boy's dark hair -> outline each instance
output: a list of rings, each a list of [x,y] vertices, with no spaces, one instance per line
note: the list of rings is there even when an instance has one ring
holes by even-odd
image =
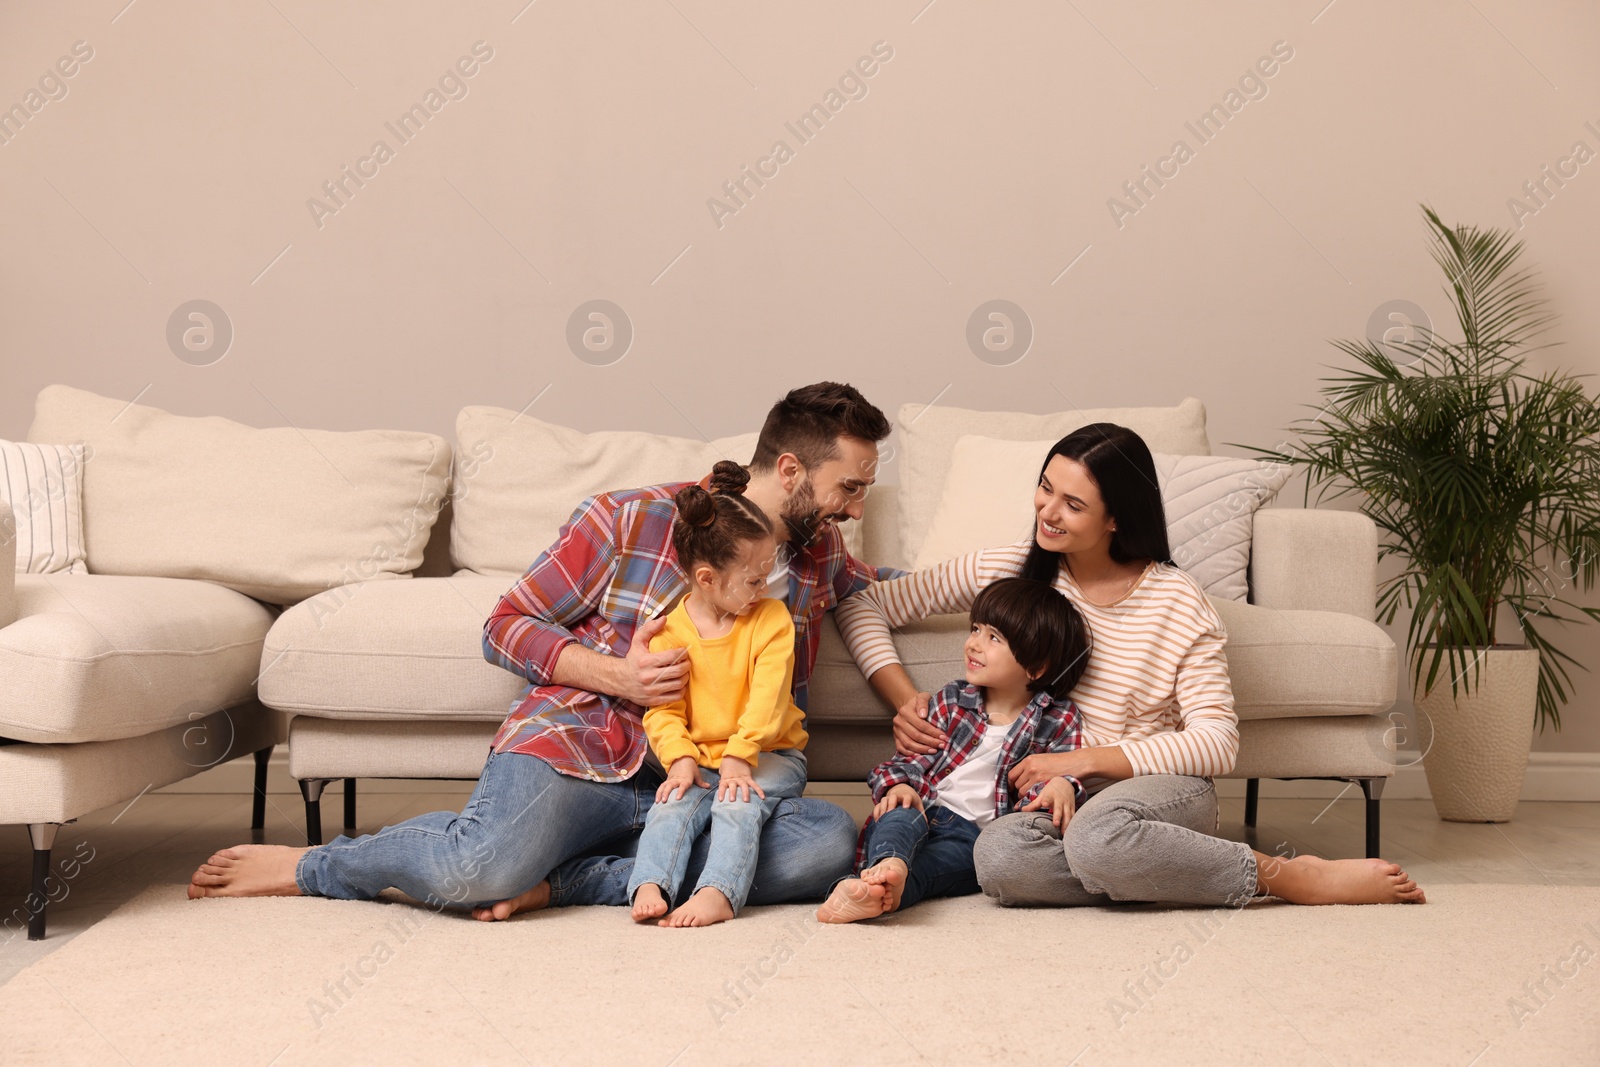
[[[1047,584],[1023,578],[1007,578],[994,581],[979,591],[970,609],[970,623],[991,626],[1005,638],[1015,659],[1028,673],[1043,672],[1027,684],[1030,692],[1047,691],[1057,701],[1065,701],[1086,670],[1091,648],[1091,636],[1085,619],[1065,596]]]
[[[832,382],[822,382],[791,390],[771,408],[759,435],[749,466],[752,471],[763,472],[772,470],[781,454],[793,453],[807,471],[813,473],[824,463],[839,457],[838,437],[846,436],[873,443],[881,442],[890,435],[892,427],[886,416],[851,385]]]
[[[679,490],[673,498],[678,511],[673,523],[672,540],[681,567],[687,576],[694,563],[704,563],[719,571],[739,557],[742,544],[774,533],[772,522],[763,510],[743,495],[751,474],[737,462],[722,459],[713,466],[710,492],[696,483]]]

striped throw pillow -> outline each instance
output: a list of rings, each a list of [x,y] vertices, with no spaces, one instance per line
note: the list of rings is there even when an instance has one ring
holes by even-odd
[[[87,574],[82,505],[82,472],[88,452],[84,444],[52,445],[0,441],[0,499],[9,505],[15,516],[17,545],[15,572],[38,574],[58,573]]]

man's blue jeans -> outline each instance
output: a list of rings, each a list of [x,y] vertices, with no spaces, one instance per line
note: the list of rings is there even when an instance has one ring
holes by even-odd
[[[866,865],[871,866],[887,858],[896,857],[907,863],[909,872],[900,900],[899,909],[903,910],[926,898],[975,894],[980,891],[974,864],[974,844],[981,830],[976,824],[939,805],[927,805],[925,816],[914,808],[902,807],[893,809],[873,821],[867,828]]]
[[[736,915],[745,904],[755,873],[762,827],[782,800],[799,797],[806,785],[806,758],[800,749],[760,752],[752,775],[765,794],[764,799],[752,790],[748,799],[718,800],[719,772],[703,768],[699,771],[710,787],[689,786],[680,797],[655,802],[649,811],[639,842],[628,889],[630,902],[640,886],[651,882],[660,887],[669,904],[680,904],[692,894],[679,894],[685,883],[692,844],[710,827],[709,853],[693,890],[710,887],[723,893]]]
[[[580,904],[626,905],[636,843],[662,776],[647,765],[626,782],[603,783],[562,775],[536,756],[491,752],[476,787],[463,812],[432,812],[354,839],[342,835],[327,844],[306,850],[297,866],[296,883],[303,894],[345,899],[371,899],[391,886],[426,904],[470,908],[513,897],[550,878],[553,906]],[[822,898],[835,880],[849,872],[855,837],[854,821],[841,807],[816,799],[792,798],[781,801],[764,827],[749,903],[766,904]],[[690,853],[685,878],[697,882],[706,863],[708,842],[703,834]]]

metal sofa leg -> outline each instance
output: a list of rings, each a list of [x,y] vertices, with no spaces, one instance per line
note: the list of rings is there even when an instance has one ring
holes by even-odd
[[[1257,824],[1260,778],[1249,778],[1247,782],[1244,815],[1244,826],[1254,828]]]
[[[1378,858],[1380,846],[1379,838],[1380,826],[1380,798],[1387,779],[1382,777],[1359,779],[1366,801],[1366,858]]]
[[[29,916],[28,927],[28,939],[33,942],[45,938],[48,898],[47,882],[51,866],[51,852],[60,823],[35,823],[28,826],[33,852],[31,888],[27,904]]]
[[[354,778],[345,778],[343,790],[344,821],[343,825],[347,829],[354,829],[357,825],[357,813],[356,809],[357,797],[356,787],[358,781]]]
[[[299,784],[304,800],[306,813],[306,832],[308,845],[323,845],[320,805],[320,799],[324,789],[331,779],[313,779],[300,779]]]
[[[264,830],[268,765],[275,746],[271,745],[254,753],[255,771],[251,830]]]

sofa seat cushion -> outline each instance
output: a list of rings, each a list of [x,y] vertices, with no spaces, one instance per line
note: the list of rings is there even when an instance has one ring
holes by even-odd
[[[285,610],[271,630],[261,654],[259,691],[262,703],[284,711],[338,719],[456,719],[501,721],[527,682],[484,659],[482,648],[483,626],[497,602],[517,579],[460,573],[453,577],[415,578],[405,581],[356,583],[319,594]]]
[[[1398,660],[1395,644],[1378,625],[1347,614],[1306,610],[1284,611],[1211,598],[1229,633],[1226,651],[1235,699],[1235,710],[1241,720],[1312,716],[1371,715],[1387,710],[1395,702]],[[808,717],[818,723],[857,724],[887,722],[892,716],[862,678],[830,615],[823,629],[817,664],[812,678]],[[920,690],[933,693],[950,681],[964,676],[962,648],[967,630],[967,616],[954,614],[928,618],[894,632],[895,643],[906,669]]]
[[[175,578],[105,575],[24,575],[16,575],[15,594],[18,618],[0,632],[0,737],[29,742],[70,743],[120,739],[144,735],[242,703],[252,698],[263,643],[277,613],[274,609],[215,583]]]

